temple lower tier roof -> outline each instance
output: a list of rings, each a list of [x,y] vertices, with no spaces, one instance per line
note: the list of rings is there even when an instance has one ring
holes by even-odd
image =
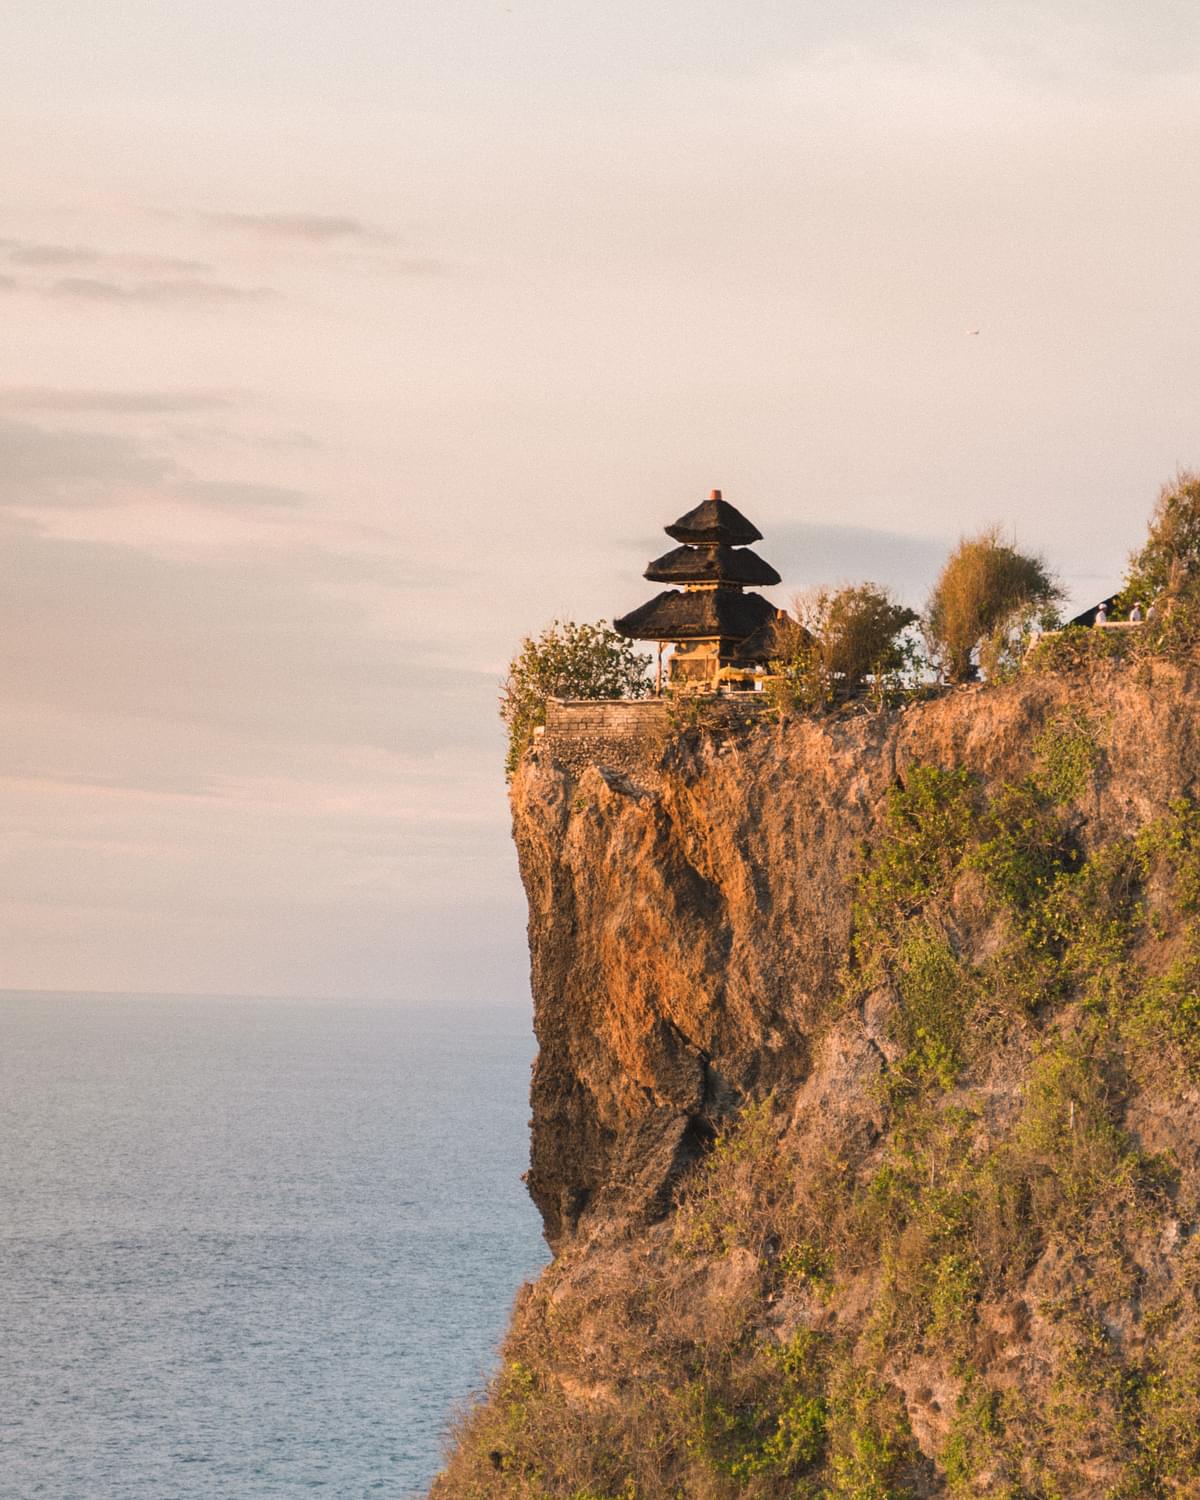
[[[713,491],[711,496],[665,529],[670,537],[685,544],[716,543],[732,546],[742,546],[761,540],[761,533],[740,511],[722,499],[719,491]]]
[[[777,614],[775,607],[758,594],[716,589],[684,592],[674,590],[663,592],[639,608],[614,621],[615,630],[633,640],[674,641],[718,638],[738,642],[750,636]]]

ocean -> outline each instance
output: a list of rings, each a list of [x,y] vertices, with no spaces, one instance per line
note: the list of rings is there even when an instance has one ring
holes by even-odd
[[[514,1006],[437,1007],[368,1002],[0,993],[0,1494],[7,1500],[255,1500],[259,1497],[421,1495],[438,1467],[448,1418],[490,1372],[515,1291],[546,1262],[539,1221],[519,1179],[527,1161],[528,1073],[534,1049],[527,1014]]]

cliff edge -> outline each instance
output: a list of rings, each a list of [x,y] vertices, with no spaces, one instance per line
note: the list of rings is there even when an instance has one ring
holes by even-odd
[[[512,787],[514,829],[528,901],[536,1034],[530,1188],[556,1260],[518,1300],[501,1370],[482,1403],[464,1419],[434,1496],[630,1500],[672,1497],[1200,1496],[1200,1240],[1196,1240],[1200,1140],[1200,667],[1152,660],[955,690],[903,710],[673,730],[614,765],[582,764],[545,743],[525,757]]]

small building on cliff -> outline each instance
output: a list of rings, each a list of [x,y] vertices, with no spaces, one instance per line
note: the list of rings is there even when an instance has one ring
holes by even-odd
[[[631,639],[655,642],[659,653],[658,687],[661,691],[663,648],[672,647],[668,669],[671,688],[693,691],[715,690],[724,679],[734,686],[753,687],[753,667],[769,659],[771,636],[783,613],[752,588],[779,584],[781,576],[749,546],[761,538],[761,532],[715,489],[709,498],[663,529],[679,545],[647,565],[644,575],[650,581],[675,585],[613,622],[617,631]]]

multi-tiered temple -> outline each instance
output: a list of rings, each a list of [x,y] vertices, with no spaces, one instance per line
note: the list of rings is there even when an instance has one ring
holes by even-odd
[[[747,587],[778,585],[781,576],[747,545],[761,539],[760,531],[715,489],[709,498],[664,529],[680,545],[649,564],[644,575],[648,580],[683,586],[664,591],[639,608],[614,621],[616,630],[627,637],[659,643],[660,656],[665,643],[674,647],[669,666],[671,686],[696,689],[717,686],[724,669],[750,667],[754,656],[747,652],[746,645],[772,625],[780,612],[767,600]]]

